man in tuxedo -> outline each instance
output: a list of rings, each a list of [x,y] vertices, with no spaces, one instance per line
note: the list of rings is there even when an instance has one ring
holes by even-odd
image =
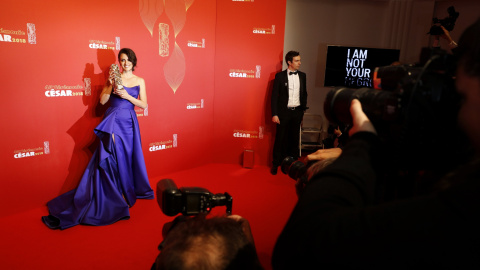
[[[290,51],[285,55],[285,60],[288,66],[287,69],[276,74],[273,87],[271,101],[272,117],[272,121],[277,124],[275,140],[273,151],[273,165],[270,172],[275,175],[279,166],[285,157],[290,156],[295,158],[299,158],[299,143],[300,125],[303,118],[304,112],[307,108],[306,74],[298,70],[301,64],[301,58],[299,52],[294,51]]]

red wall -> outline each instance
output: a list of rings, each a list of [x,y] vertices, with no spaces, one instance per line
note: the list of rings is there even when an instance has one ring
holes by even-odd
[[[215,62],[215,101],[214,110],[215,114],[214,129],[214,161],[221,163],[241,163],[244,149],[254,150],[254,156],[255,164],[268,165],[272,162],[271,154],[273,146],[272,131],[274,127],[271,121],[270,101],[271,91],[275,73],[282,69],[284,31],[285,25],[285,12],[286,0],[272,1],[257,1],[251,2],[217,1],[216,53]]]
[[[0,44],[3,97],[0,102],[5,114],[1,119],[2,135],[1,143],[0,217],[43,205],[52,198],[75,187],[96,146],[93,129],[101,120],[106,107],[98,105],[98,96],[110,65],[115,62],[119,47],[130,47],[137,53],[138,62],[135,73],[145,79],[149,106],[147,112],[137,109],[147,170],[152,184],[163,174],[215,162],[240,163],[243,148],[255,150],[255,163],[263,165],[270,161],[271,135],[269,92],[274,73],[281,69],[286,0],[220,0],[147,0],[61,1],[7,0],[0,10]],[[229,77],[232,72],[243,73],[254,78]],[[168,27],[167,32],[158,30],[160,24]],[[234,137],[234,133],[251,138]]]

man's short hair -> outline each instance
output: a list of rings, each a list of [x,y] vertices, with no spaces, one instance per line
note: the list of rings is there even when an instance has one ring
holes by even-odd
[[[288,61],[293,62],[293,57],[299,56],[301,54],[297,51],[289,51],[285,56],[285,60],[287,65],[289,65]]]
[[[463,67],[464,71],[467,75],[476,77],[480,77],[480,18],[475,23],[471,25],[464,31],[459,40],[458,45],[454,52],[458,58],[459,62],[458,64]]]
[[[257,256],[254,245],[248,240],[239,223],[231,218],[221,217],[206,218],[205,216],[200,215],[178,223],[169,231],[164,240],[162,249],[156,261],[156,269],[249,269],[262,269]]]

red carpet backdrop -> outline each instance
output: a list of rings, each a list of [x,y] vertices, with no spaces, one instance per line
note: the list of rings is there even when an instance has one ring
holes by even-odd
[[[100,121],[107,106],[99,105],[99,95],[107,76],[109,66],[115,62],[119,48],[130,47],[136,52],[139,61],[134,73],[145,79],[149,106],[146,110],[136,109],[141,130],[143,150],[151,183],[155,185],[159,175],[215,162],[240,164],[244,149],[254,150],[255,165],[269,165],[272,142],[272,129],[269,100],[272,80],[282,64],[286,0],[109,0],[99,1],[85,0],[61,1],[5,0],[0,11],[0,49],[2,57],[2,97],[0,102],[5,114],[1,119],[1,160],[2,176],[0,182],[1,217],[41,206],[59,194],[75,188],[97,144],[93,130]]]
[[[286,1],[255,1],[217,1],[217,8],[214,110],[215,114],[214,129],[214,136],[215,162],[233,163],[241,163],[242,153],[245,149],[254,150],[254,159],[256,164],[271,164],[271,151],[273,147],[271,113],[270,108],[270,94],[275,74],[282,68],[285,15]]]

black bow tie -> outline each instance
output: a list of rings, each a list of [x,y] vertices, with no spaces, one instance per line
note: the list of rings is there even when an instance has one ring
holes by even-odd
[[[294,71],[296,72],[289,72],[289,75],[297,75],[298,73],[298,71]]]

